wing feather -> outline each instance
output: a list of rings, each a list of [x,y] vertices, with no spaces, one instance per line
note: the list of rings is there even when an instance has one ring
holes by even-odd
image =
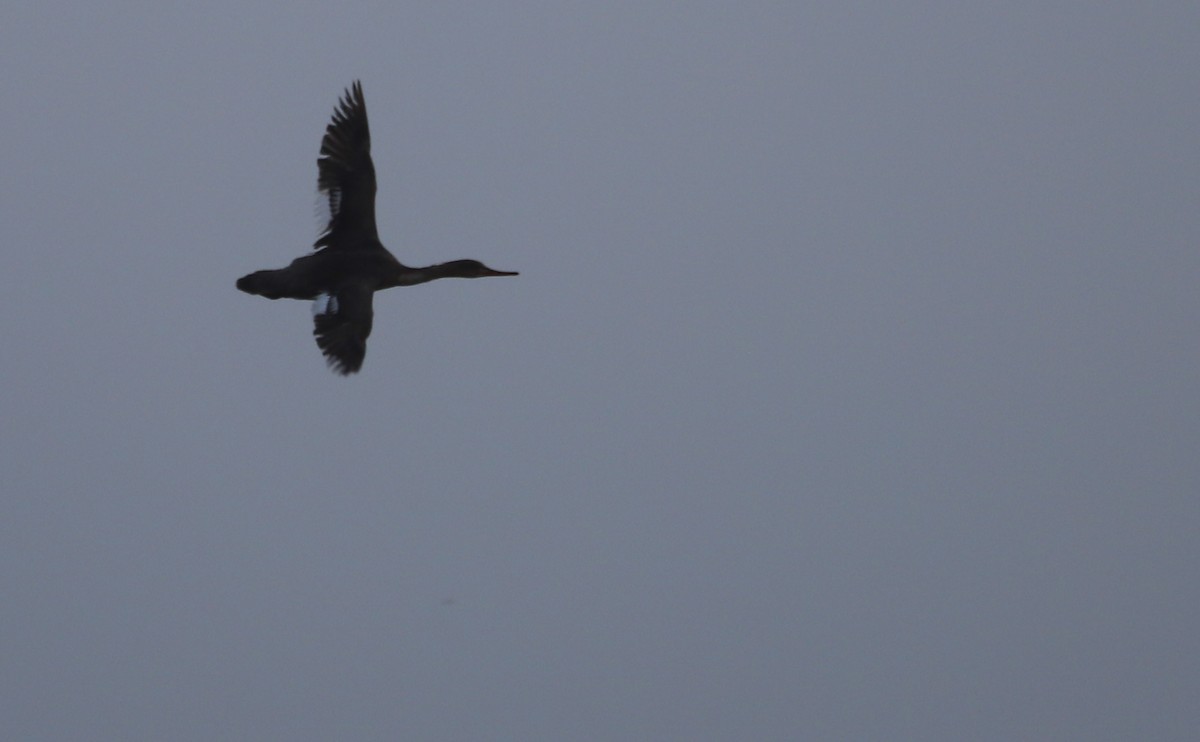
[[[322,294],[313,305],[315,339],[330,367],[341,376],[359,372],[365,358],[366,342],[371,332],[373,320],[373,291],[354,286],[340,288],[332,294]]]
[[[376,190],[376,177],[370,153],[370,134],[361,83],[357,80],[344,92],[325,131],[318,160],[318,191],[328,199],[329,221],[313,247],[319,249],[361,249],[378,243],[374,206]]]

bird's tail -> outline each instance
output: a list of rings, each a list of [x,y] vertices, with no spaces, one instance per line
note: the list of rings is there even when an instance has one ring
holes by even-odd
[[[236,283],[236,287],[240,290],[250,294],[263,296],[270,299],[277,299],[286,296],[286,282],[281,275],[284,271],[278,270],[260,270],[239,278]]]

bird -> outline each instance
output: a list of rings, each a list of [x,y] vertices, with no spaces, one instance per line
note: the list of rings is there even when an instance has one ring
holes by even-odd
[[[416,285],[443,278],[471,278],[520,275],[516,272],[493,270],[477,260],[464,259],[423,267],[409,267],[399,262],[378,240],[375,216],[376,175],[370,152],[370,132],[361,82],[357,80],[343,91],[322,139],[318,160],[318,193],[328,201],[329,220],[313,246],[315,252],[295,259],[286,268],[255,271],[238,279],[235,286],[243,292],[271,299],[287,298],[313,301],[314,337],[331,370],[344,376],[358,372],[362,366],[373,321],[373,293],[393,287]]]

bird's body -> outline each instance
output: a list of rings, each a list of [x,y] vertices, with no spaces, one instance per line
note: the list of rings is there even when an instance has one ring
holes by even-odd
[[[314,335],[331,368],[343,375],[356,372],[361,368],[373,318],[372,300],[374,292],[398,286],[409,286],[447,277],[470,278],[518,274],[493,270],[474,260],[459,260],[422,268],[411,268],[400,263],[378,240],[374,216],[375,176],[370,154],[370,138],[361,86],[357,81],[345,93],[323,138],[318,165],[318,190],[328,198],[331,219],[314,246],[318,252],[298,258],[284,269],[256,271],[237,280],[237,289],[271,299],[287,298],[314,301]]]

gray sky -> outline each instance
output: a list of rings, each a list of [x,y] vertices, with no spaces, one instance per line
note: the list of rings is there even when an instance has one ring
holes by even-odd
[[[1199,8],[1193,3],[466,3],[296,5],[24,3],[6,9],[0,29],[4,254],[0,412],[0,706],[12,740],[792,740],[1186,740],[1200,731],[1200,376]],[[418,265],[471,256],[520,279],[442,282],[380,294],[364,372],[347,380],[330,374],[312,340],[309,307],[239,294],[235,278],[303,255],[315,236],[315,162],[320,136],[343,86],[362,78],[374,137],[380,235],[401,260]]]

